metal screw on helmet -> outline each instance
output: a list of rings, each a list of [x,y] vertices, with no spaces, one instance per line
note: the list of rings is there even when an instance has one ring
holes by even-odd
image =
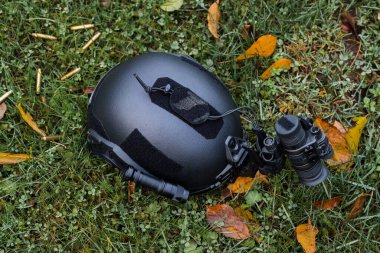
[[[329,173],[327,168],[322,164],[321,159],[327,159],[331,158],[333,154],[333,150],[327,138],[321,130],[317,126],[313,126],[311,119],[304,117],[298,117],[291,115],[285,115],[278,120],[275,125],[275,129],[282,145],[284,151],[288,158],[291,162],[300,179],[305,185],[312,186],[316,185],[324,181],[327,177]]]

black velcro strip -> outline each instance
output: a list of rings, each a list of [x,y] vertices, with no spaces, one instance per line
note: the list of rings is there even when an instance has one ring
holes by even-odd
[[[169,179],[169,180],[173,178],[183,167],[177,163],[169,158],[158,149],[154,146],[142,135],[138,129],[134,129],[131,133],[120,146],[132,159],[142,167],[154,175]]]
[[[170,101],[170,96],[161,92],[150,92],[149,95],[153,103],[159,106],[169,112],[173,114],[181,119],[203,136],[207,139],[212,139],[216,137],[221,129],[224,123],[222,118],[215,120],[208,120],[201,124],[192,124],[179,115],[171,108]],[[157,79],[153,86],[158,88],[163,87],[169,84],[172,89],[175,90],[179,88],[183,90],[187,88],[167,77]],[[215,116],[221,115],[215,108],[208,104],[209,114]],[[204,115],[206,111],[200,112],[193,111],[192,115]],[[204,110],[204,107],[196,107],[192,109],[200,109]],[[189,117],[190,120],[193,117]]]

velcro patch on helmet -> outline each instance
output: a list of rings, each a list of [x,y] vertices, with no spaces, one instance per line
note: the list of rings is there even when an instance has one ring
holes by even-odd
[[[210,115],[210,111],[209,104],[190,90],[184,87],[179,87],[174,89],[170,97],[170,106],[172,110],[185,120],[191,124],[202,124],[207,120]]]

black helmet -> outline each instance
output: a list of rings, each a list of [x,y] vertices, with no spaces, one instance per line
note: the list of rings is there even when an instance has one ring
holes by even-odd
[[[240,119],[229,91],[222,82],[193,59],[187,56],[165,53],[147,53],[126,61],[111,69],[99,83],[91,96],[88,107],[88,139],[92,152],[103,157],[110,163],[120,169],[126,177],[151,188],[162,194],[178,201],[185,201],[189,195],[213,189],[234,175],[247,155],[247,147],[244,139]]]

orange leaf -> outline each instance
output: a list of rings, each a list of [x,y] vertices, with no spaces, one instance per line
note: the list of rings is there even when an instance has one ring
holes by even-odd
[[[342,199],[342,197],[340,196],[336,196],[336,197],[329,199],[320,201],[313,203],[313,207],[314,206],[319,209],[328,210],[330,210],[336,207],[341,203]]]
[[[243,218],[237,214],[233,208],[225,204],[220,204],[213,206],[206,206],[206,218],[208,222],[212,227],[215,231],[223,233],[226,236],[238,240],[250,238],[249,230]]]
[[[18,109],[21,116],[26,123],[36,132],[42,136],[46,136],[45,132],[39,128],[37,124],[33,119],[31,115],[27,112],[24,111],[21,105],[21,103],[20,102],[17,106]]]
[[[252,44],[250,48],[249,48],[242,54],[238,56],[235,60],[235,61],[239,61],[243,60],[257,56],[268,57],[272,55],[275,49],[277,43],[277,39],[275,36],[271,35],[263,35],[256,41]]]
[[[251,187],[254,183],[254,179],[250,177],[238,177],[233,184],[229,184],[227,188],[233,193],[246,193]]]
[[[278,60],[269,67],[260,77],[265,80],[271,77],[272,75],[272,70],[275,69],[285,69],[289,70],[291,66],[291,60],[283,58]]]
[[[367,196],[370,196],[370,193],[362,193],[355,201],[349,214],[348,213],[348,218],[351,219],[355,218],[356,217],[362,212],[364,205]]]
[[[258,170],[254,178],[248,177],[238,177],[235,181],[234,183],[228,185],[228,190],[232,193],[245,193],[251,189],[257,182],[262,182],[268,184],[268,176],[261,174]]]
[[[318,232],[318,229],[311,224],[310,219],[307,224],[302,224],[298,225],[295,231],[297,239],[297,240],[301,245],[305,252],[306,253],[312,253],[316,252],[316,243],[315,238]]]
[[[18,154],[4,153],[0,153],[0,164],[15,164],[26,160],[32,157],[31,155],[25,154]]]
[[[352,163],[352,156],[350,150],[348,146],[345,138],[337,128],[320,118],[316,118],[313,125],[319,126],[325,134],[329,141],[334,151],[334,155],[331,159],[326,162],[331,166],[341,165],[341,168],[348,168]]]
[[[221,17],[220,11],[218,6],[219,2],[218,0],[217,2],[215,2],[209,7],[207,19],[208,23],[208,28],[211,34],[218,40],[220,40],[218,33],[218,29],[220,28],[219,23],[220,15]]]

